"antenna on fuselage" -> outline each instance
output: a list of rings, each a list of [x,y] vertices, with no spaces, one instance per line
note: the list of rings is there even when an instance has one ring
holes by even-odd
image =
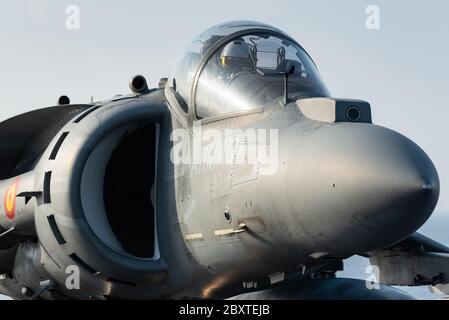
[[[289,102],[288,91],[288,82],[289,76],[295,72],[295,68],[293,65],[289,64],[288,63],[285,69],[285,70],[278,73],[279,74],[284,76],[284,103],[286,106]]]

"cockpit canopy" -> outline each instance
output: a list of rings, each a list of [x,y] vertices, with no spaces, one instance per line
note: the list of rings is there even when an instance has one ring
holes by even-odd
[[[285,85],[284,81],[285,73],[291,72],[288,79],[288,85],[289,97],[295,99],[314,97],[328,97],[329,93],[321,80],[318,72],[313,62],[301,46],[288,36],[277,29],[270,26],[254,22],[241,21],[218,25],[208,30],[193,41],[177,60],[171,73],[168,85],[172,87],[179,103],[184,110],[194,106],[198,119],[229,113],[261,108],[272,105],[283,99]]]

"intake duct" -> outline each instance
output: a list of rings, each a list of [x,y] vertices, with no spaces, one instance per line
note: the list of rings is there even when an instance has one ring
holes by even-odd
[[[75,265],[79,267],[83,277],[90,279],[91,291],[97,296],[120,296],[120,288],[145,286],[146,290],[159,284],[165,277],[165,268],[160,259],[156,222],[157,218],[157,187],[158,143],[161,128],[166,110],[165,106],[157,104],[153,107],[141,100],[122,101],[104,106],[96,105],[65,125],[55,137],[42,156],[33,173],[37,180],[36,185],[42,185],[42,192],[34,211],[36,230],[42,250],[42,265],[58,283],[64,283],[67,276],[65,271],[68,266]]]
[[[136,127],[135,125],[117,129],[104,138],[91,153],[86,163],[81,180],[81,198],[83,209],[90,227],[103,242],[121,253],[141,258],[153,258],[155,251],[155,237],[154,230],[155,212],[154,207],[156,144],[156,123],[148,123]]]

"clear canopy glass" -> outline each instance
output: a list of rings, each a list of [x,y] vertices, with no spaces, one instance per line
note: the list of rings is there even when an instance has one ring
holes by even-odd
[[[305,97],[328,96],[328,92],[321,80],[314,64],[305,51],[279,30],[270,26],[258,23],[245,21],[240,21],[218,25],[209,29],[192,42],[184,52],[178,57],[170,76],[169,83],[175,91],[179,102],[184,106],[195,104],[198,119],[238,111],[250,110],[271,105],[283,97],[284,89],[284,72],[293,71],[289,78],[289,87],[290,97],[300,98]],[[198,80],[195,96],[191,96],[196,74],[203,60],[205,63]],[[216,44],[225,37],[230,38],[218,48]],[[241,36],[231,37],[231,35],[243,30]]]

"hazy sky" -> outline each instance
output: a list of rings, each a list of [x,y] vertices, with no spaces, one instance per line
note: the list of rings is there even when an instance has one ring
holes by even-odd
[[[439,1],[322,0],[304,1],[244,1],[240,0],[212,1],[136,1],[98,0],[94,1],[36,0],[0,0],[0,82],[1,120],[25,111],[54,104],[60,94],[68,94],[74,102],[88,102],[91,96],[100,99],[128,91],[128,80],[133,74],[142,73],[154,87],[160,78],[168,75],[172,62],[180,50],[195,36],[210,26],[224,21],[242,19],[257,20],[281,28],[299,41],[313,57],[328,87],[335,97],[365,99],[372,104],[374,121],[403,133],[415,141],[429,154],[438,169],[442,183],[439,211],[449,211],[449,156],[447,147],[449,135],[449,95],[449,3],[443,0]],[[380,8],[380,30],[369,30],[365,27],[366,7],[373,4]],[[66,29],[67,5],[77,5],[80,10],[80,30]]]

